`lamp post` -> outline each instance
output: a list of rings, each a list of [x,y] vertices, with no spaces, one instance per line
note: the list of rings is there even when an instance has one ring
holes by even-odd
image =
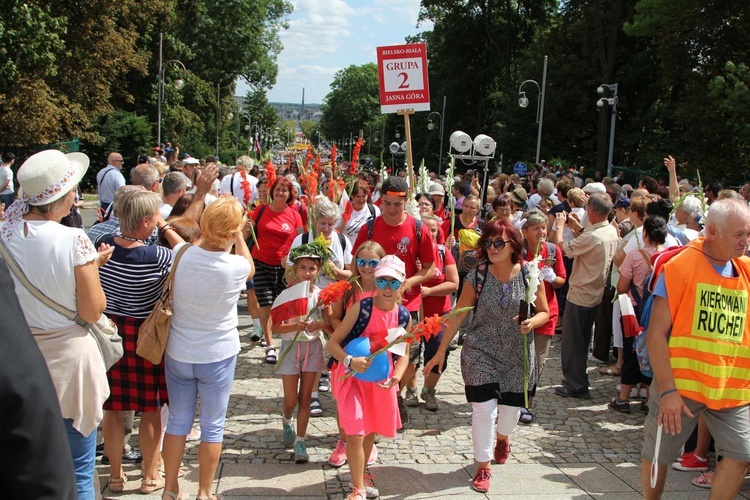
[[[249,113],[245,113],[241,115],[241,118],[247,119],[248,123],[244,127],[244,128],[247,132],[248,152],[250,152],[251,148],[251,138],[252,122],[252,118]]]
[[[618,92],[618,84],[602,84],[597,89],[597,93],[602,96],[608,88],[612,97],[608,98],[604,97],[600,98],[597,102],[597,107],[602,108],[606,105],[610,106],[611,119],[607,171],[607,176],[612,178],[613,164],[613,158],[615,131],[617,109],[617,105],[619,101]]]
[[[439,124],[439,131],[440,141],[438,163],[438,176],[442,175],[441,174],[442,162],[442,158],[444,131],[444,118],[446,103],[446,98],[444,95],[443,100],[443,104],[442,113],[436,112],[431,112],[428,116],[428,122],[427,126],[429,130],[435,130],[435,124],[432,120],[432,115],[437,115],[440,121]]]
[[[217,104],[216,121],[216,144],[215,155],[218,159],[219,155],[219,140],[220,118],[221,113],[220,94],[220,84],[217,84],[217,96],[216,100]]]
[[[399,132],[399,128],[404,129],[404,125],[400,125],[400,124],[396,126],[395,130],[394,135],[396,139],[400,139],[401,137],[401,133]]]
[[[159,39],[159,58],[157,98],[158,103],[157,118],[157,144],[161,146],[162,105],[164,100],[164,81],[166,66],[171,63],[177,64],[182,68],[183,78],[179,78],[174,81],[174,85],[177,90],[181,90],[184,86],[184,78],[186,78],[187,71],[185,65],[180,61],[175,59],[164,62],[162,54],[163,46],[163,36],[160,32]]]
[[[233,99],[232,103],[234,103],[232,107],[236,109],[237,113],[236,135],[235,146],[235,166],[238,159],[239,143],[240,127],[241,123],[242,108],[236,100],[237,99]],[[230,111],[227,116],[229,120],[233,119],[234,115],[233,111]]]
[[[539,97],[537,105],[537,110],[536,121],[538,124],[538,131],[536,152],[535,163],[538,165],[540,161],[540,149],[541,143],[544,108],[544,100],[546,87],[547,65],[548,57],[544,55],[543,74],[542,85],[540,86],[535,80],[527,80],[521,83],[519,87],[519,98],[518,102],[520,107],[525,108],[529,105],[529,101],[522,89],[523,85],[527,83],[532,83],[536,85],[539,91]]]

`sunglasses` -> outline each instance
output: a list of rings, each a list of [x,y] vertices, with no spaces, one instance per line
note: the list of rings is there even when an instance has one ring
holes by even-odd
[[[485,240],[483,243],[483,247],[484,249],[488,249],[493,246],[497,249],[502,250],[506,245],[507,244],[511,242],[499,239],[497,240]]]
[[[402,282],[398,280],[388,280],[380,278],[375,280],[375,283],[378,289],[384,290],[386,287],[390,287],[391,290],[396,290],[400,288],[402,284]]]
[[[358,267],[362,268],[368,266],[374,269],[378,265],[380,261],[378,260],[373,259],[369,260],[361,258],[357,258],[356,261]]]

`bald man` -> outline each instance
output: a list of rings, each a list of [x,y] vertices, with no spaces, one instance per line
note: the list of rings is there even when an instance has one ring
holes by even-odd
[[[121,154],[116,152],[112,152],[108,155],[107,166],[99,171],[96,176],[100,206],[105,212],[111,204],[114,198],[115,192],[121,187],[125,185],[125,179],[120,171],[123,165],[123,158]]]

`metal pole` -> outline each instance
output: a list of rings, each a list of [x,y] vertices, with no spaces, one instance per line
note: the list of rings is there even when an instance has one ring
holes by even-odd
[[[446,105],[446,95],[443,98],[443,103],[441,116],[440,123],[440,140],[439,153],[438,172],[438,176],[441,176],[442,162],[443,157],[442,157],[444,134],[444,125]]]
[[[160,32],[159,37],[159,49],[158,84],[157,91],[158,95],[157,128],[157,144],[160,148],[161,142],[161,134],[162,112],[163,88],[162,56],[163,35]]]
[[[235,166],[237,163],[238,158],[239,142],[240,131],[241,119],[241,106],[240,108],[238,104],[237,117],[237,125],[235,155]]]
[[[216,127],[216,149],[215,154],[218,159],[219,156],[219,138],[220,116],[221,111],[220,100],[220,84],[217,84],[217,104]]]
[[[349,161],[351,164],[352,155],[351,157],[352,152],[352,148],[353,136],[352,132],[350,132],[349,145]]]
[[[546,86],[547,66],[548,58],[545,54],[544,60],[543,71],[543,79],[540,94],[538,118],[538,133],[536,153],[536,164],[538,165],[540,161],[540,152],[542,132],[544,109],[544,103]]]
[[[614,140],[615,136],[616,114],[616,109],[618,101],[618,85],[616,82],[613,86],[613,104],[611,108],[611,122],[610,129],[609,150],[608,157],[607,176],[612,178],[613,166],[613,162]]]

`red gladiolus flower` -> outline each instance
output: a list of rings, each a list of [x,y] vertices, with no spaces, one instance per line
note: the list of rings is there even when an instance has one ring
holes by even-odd
[[[274,165],[271,159],[267,159],[265,166],[265,170],[267,182],[270,187],[275,182],[276,178],[276,170]]]
[[[341,300],[346,292],[352,288],[352,285],[347,281],[337,281],[326,286],[319,294],[319,301],[325,306],[329,306]]]

